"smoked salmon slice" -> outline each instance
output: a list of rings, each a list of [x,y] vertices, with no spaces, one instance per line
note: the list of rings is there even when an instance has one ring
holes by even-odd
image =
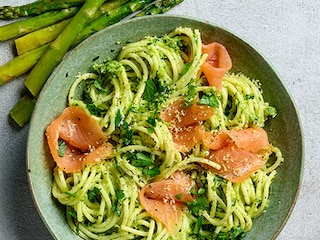
[[[190,106],[185,108],[184,105],[184,100],[177,100],[172,104],[165,108],[160,114],[161,119],[165,121],[165,122],[169,122],[174,126],[179,128],[189,126],[195,123],[197,123],[201,121],[209,119],[210,117],[214,115],[214,108],[206,105],[194,104]]]
[[[177,100],[172,104],[165,108],[160,114],[160,118],[164,121],[169,123],[169,128],[172,134],[174,143],[176,148],[181,152],[187,152],[191,150],[196,144],[201,142],[202,138],[203,128],[200,122],[208,119],[213,116],[215,112],[213,107],[198,104],[194,104],[188,107],[184,108],[184,100]]]
[[[185,202],[190,202],[194,200],[194,199],[190,192],[194,184],[190,177],[186,174],[182,172],[175,172],[170,178],[160,181],[151,183],[143,187],[140,191],[139,196],[139,200],[143,208],[157,221],[161,222],[167,229],[170,235],[173,236],[175,232],[176,227],[180,224],[184,212],[186,208]]]
[[[238,130],[234,129],[228,130],[223,130],[219,131],[216,135],[208,132],[204,133],[203,138],[203,142],[204,146],[213,150],[217,150],[230,143],[235,143],[238,147],[243,149],[247,151],[256,152],[264,148],[268,148],[269,144],[268,137],[266,132],[263,128],[257,127],[250,128]]]
[[[86,112],[75,106],[72,106],[65,109],[62,114],[49,125],[46,129],[46,135],[50,151],[53,158],[57,165],[67,173],[74,173],[82,170],[89,163],[93,164],[112,155],[113,149],[112,145],[110,143],[106,142],[107,138],[95,120],[89,115]],[[61,148],[60,144],[65,145]]]
[[[188,152],[194,148],[196,144],[201,142],[203,137],[203,135],[202,137],[204,131],[203,126],[199,123],[185,127],[181,128],[179,128],[171,129],[171,131],[174,143],[177,150],[184,153]]]
[[[239,130],[221,130],[218,134],[214,135],[208,132],[204,132],[203,142],[204,146],[211,149],[208,158],[209,159],[217,163],[222,167],[218,170],[207,166],[210,170],[227,179],[233,182],[240,182],[249,177],[253,173],[259,169],[265,164],[264,155],[269,146],[269,143],[267,134],[263,128],[256,127]]]
[[[231,144],[227,146],[215,151],[211,150],[209,154],[208,159],[212,160],[221,166],[220,170],[207,166],[210,170],[214,172],[220,176],[232,182],[237,183],[243,181],[256,171],[258,170],[266,163],[262,155],[245,150],[238,147],[234,144]]]
[[[206,45],[204,43],[202,46],[202,53],[204,54],[208,54],[206,60],[203,64],[201,68],[202,71],[207,79],[209,86],[214,86],[221,91],[222,87],[222,78],[226,73],[226,72],[230,70],[232,66],[232,62],[229,54],[226,48],[221,44],[216,42],[213,42]]]

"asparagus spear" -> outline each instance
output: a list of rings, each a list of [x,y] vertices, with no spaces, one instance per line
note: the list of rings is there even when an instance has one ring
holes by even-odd
[[[58,37],[58,36],[63,30],[66,26],[71,20],[71,18],[59,22],[53,25],[38,30],[25,35],[14,40],[18,56],[19,55],[21,55],[32,50],[40,47],[48,43],[49,43]]]
[[[81,32],[87,23],[92,19],[99,8],[103,4],[104,0],[87,0],[78,12],[72,19],[70,22],[57,38],[52,42],[40,60],[27,77],[25,81],[25,85],[29,90],[33,96],[36,96],[49,76],[56,65],[60,62],[64,55],[69,49],[72,43],[75,39],[77,35]]]
[[[0,6],[0,19],[13,19],[21,17],[34,16],[42,14],[46,12],[68,8],[81,5],[84,3],[84,0],[58,0],[54,1],[46,0],[38,1],[36,1],[31,3],[20,6]]]
[[[0,67],[0,86],[24,74],[33,68],[37,63],[42,56],[45,51],[48,47],[48,44],[47,44],[28,52],[16,57],[12,60],[1,66]]]
[[[108,15],[105,14],[98,18],[93,21],[85,28],[81,32],[77,37],[72,45],[73,46],[75,46],[88,37],[94,33],[100,31],[100,30],[117,22],[135,12],[145,7],[150,3],[154,1],[151,0],[133,0],[121,6],[120,8],[110,11]]]
[[[69,18],[73,16],[79,11],[79,7],[73,7],[71,8],[65,9],[57,11],[53,11],[42,14],[41,15],[30,18],[23,20],[11,23],[0,27],[0,41],[3,41],[22,36],[23,35],[30,32],[49,26],[59,21]]]
[[[10,115],[13,120],[21,127],[25,125],[30,119],[37,99],[32,97],[27,94],[18,100],[18,101],[15,105],[10,112]]]
[[[100,15],[98,16],[101,16],[101,14],[107,13],[114,9],[118,8],[122,5],[130,1],[131,0],[109,0],[103,4],[100,8]]]
[[[16,57],[12,60],[5,64],[0,67],[0,86],[12,80],[17,77],[22,75],[26,73],[34,67],[48,48],[48,43],[56,38],[60,34],[63,29],[70,21],[70,18],[54,25],[31,33],[19,38],[15,40],[18,53],[22,55]],[[128,2],[128,0],[110,0],[109,2],[105,3],[101,6],[100,11],[106,14],[116,13],[123,3]],[[41,46],[41,44],[46,44],[44,43],[48,42],[45,46]],[[51,32],[51,27],[54,27],[53,32]],[[117,9],[112,12],[112,11],[113,8]],[[114,21],[110,21],[111,25]]]
[[[15,44],[18,55],[20,55],[31,50],[39,47],[54,40],[62,31],[66,25],[70,22],[71,18],[63,21],[54,24],[45,28],[43,28],[25,35],[16,39],[15,40]],[[95,15],[94,19],[99,18],[102,14],[109,15],[111,11],[118,8],[122,5],[128,2],[130,0],[109,0],[103,4],[100,8]]]
[[[161,14],[166,12],[175,6],[179,4],[185,0],[161,0],[163,1],[159,1],[149,6],[141,12],[134,17],[138,17],[146,15],[150,15]]]

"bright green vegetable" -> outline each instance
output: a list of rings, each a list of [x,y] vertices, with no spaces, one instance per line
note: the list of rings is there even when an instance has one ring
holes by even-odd
[[[65,151],[67,147],[66,142],[64,140],[60,139],[59,138],[58,145],[58,155],[59,157],[63,157],[65,153]]]
[[[0,41],[5,41],[10,39],[19,37],[23,35],[51,25],[62,20],[69,18],[75,15],[79,11],[79,7],[72,7],[72,8],[55,11],[47,12],[43,14],[30,18],[23,20],[17,21],[0,27]]]
[[[19,100],[15,105],[11,111],[10,110],[10,115],[13,120],[21,127],[25,125],[29,120],[32,114],[34,106],[35,106],[36,100],[35,98],[28,96],[30,95],[26,95],[19,99]]]
[[[48,0],[40,0],[31,3],[19,6],[1,6],[0,9],[0,19],[15,19],[21,17],[35,16],[38,15],[43,14],[43,13],[55,10],[59,10],[68,8],[81,5],[84,3],[84,0],[54,0],[56,1]]]
[[[111,11],[107,14],[104,14],[90,23],[77,37],[73,45],[74,46],[78,44],[85,39],[94,33],[99,31],[106,27],[111,25],[117,22],[135,12],[143,8],[153,1],[151,0],[132,0],[118,8]]]
[[[146,15],[150,15],[161,14],[166,12],[175,6],[179,4],[185,0],[161,0],[163,1],[158,1],[152,5],[151,5],[144,10],[140,13],[135,16],[138,17]]]
[[[49,26],[30,33],[16,39],[15,40],[15,44],[17,51],[18,55],[31,50],[39,47],[47,43],[51,42],[58,37],[68,23],[70,22],[71,18],[59,22]],[[93,19],[100,17],[102,14],[109,15],[111,11],[118,8],[130,0],[109,0],[104,3],[96,13]]]
[[[53,25],[38,30],[25,35],[16,39],[15,40],[15,44],[18,56],[24,53],[40,47],[48,43],[49,43],[58,37],[58,36],[63,30],[69,22],[70,22],[71,18],[59,22]]]
[[[29,90],[33,96],[37,95],[45,82],[55,67],[62,59],[66,52],[67,52],[77,36],[92,19],[99,8],[103,4],[104,0],[89,0],[85,2],[85,3],[74,17],[61,33],[50,45],[40,60],[27,77],[25,81],[25,85]]]
[[[26,73],[32,69],[42,56],[44,51],[48,48],[48,45],[41,46],[41,47],[25,53],[12,59],[12,60],[1,66],[0,67],[0,86]]]

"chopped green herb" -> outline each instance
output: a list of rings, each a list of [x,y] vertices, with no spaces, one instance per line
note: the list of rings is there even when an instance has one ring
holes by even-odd
[[[202,197],[198,197],[198,198],[191,202],[188,202],[186,203],[188,207],[192,214],[199,215],[199,211],[202,210],[208,210],[209,206],[209,201],[208,203],[207,199],[206,199]]]
[[[98,107],[94,104],[93,103],[89,103],[88,105],[87,103],[87,107],[91,115],[95,115],[98,116],[104,112],[105,112],[105,110]]]
[[[264,109],[264,113],[266,117],[270,117],[273,118],[277,115],[277,111],[276,108],[269,106],[268,106]]]
[[[101,198],[100,189],[99,189],[96,187],[95,186],[92,190],[88,190],[88,193],[87,193],[89,201],[93,203],[96,202],[100,203],[101,202]]]
[[[156,127],[156,119],[152,117],[148,117],[147,122],[153,126],[151,127]]]
[[[121,63],[115,60],[107,59],[101,63],[99,63],[95,62],[93,65],[93,69],[98,73],[103,75],[108,73],[112,74],[116,74],[120,69],[122,65]]]
[[[245,96],[245,100],[254,99],[254,94],[246,94]]]
[[[131,106],[133,107],[130,107],[129,111],[133,112],[134,113],[138,113],[138,111],[139,113],[138,108]]]
[[[199,188],[197,192],[193,186],[190,191],[191,194],[193,195],[197,195],[198,196],[203,194],[207,191],[203,188]]]
[[[129,125],[127,121],[123,121],[122,125],[121,125],[124,130],[129,130]]]
[[[217,98],[214,93],[209,92],[211,93],[207,93],[204,95],[202,97],[199,101],[198,103],[201,104],[213,107],[219,107],[219,102]]]
[[[122,124],[121,126],[124,131],[123,140],[124,145],[128,146],[129,145],[133,143],[133,131],[130,127],[128,123],[129,122],[123,121],[122,120]]]
[[[183,67],[183,69],[181,73],[181,75],[184,75],[189,69],[191,65],[191,63],[185,63]]]
[[[117,213],[118,216],[122,215],[121,214],[121,210],[118,206],[120,202],[121,199],[122,201],[125,197],[124,191],[122,190],[117,190],[115,194],[116,194],[115,197],[115,199],[112,205],[112,210]]]
[[[237,200],[238,199],[234,198],[232,200],[232,206],[235,206],[237,202]]]
[[[66,213],[72,217],[72,218],[77,219],[77,213],[73,210],[71,210]]]
[[[200,215],[197,219],[197,223],[196,225],[195,232],[197,235],[200,240],[201,235],[200,234],[201,227],[202,229],[203,217],[201,216]]]
[[[153,159],[149,158],[151,157],[146,154],[141,152],[136,153],[138,154],[133,155],[133,158],[131,162],[133,166],[138,167],[143,167],[152,166],[154,163]]]
[[[60,139],[58,141],[58,155],[59,157],[63,157],[66,149],[67,147],[67,146],[64,140]]]
[[[196,86],[192,85],[188,85],[188,94],[186,98],[185,97],[184,107],[187,107],[193,104],[194,99],[196,95]]]
[[[125,136],[124,141],[124,145],[128,146],[129,145],[133,143],[133,138],[132,140],[133,132],[132,130],[127,130],[125,133],[124,138]]]
[[[76,196],[77,195],[69,192],[66,192],[64,193],[70,196],[75,198]]]
[[[122,190],[117,190],[116,193],[116,199],[119,200],[123,199],[125,196],[124,191]]]
[[[118,217],[119,216],[121,215],[121,211],[119,207],[118,208],[117,204],[113,204],[112,206],[112,210],[117,213]]]
[[[95,88],[103,92],[107,92],[103,86],[102,83],[101,79],[96,79],[95,78],[94,83]]]
[[[119,126],[121,122],[122,119],[120,109],[118,109],[116,113],[115,120],[115,126]]]
[[[199,188],[198,192],[196,193],[199,195],[200,195],[204,194],[206,190],[203,188]]]
[[[155,110],[153,111],[157,111],[159,107],[167,98],[168,94],[170,91],[169,87],[165,85],[160,81],[162,80],[154,79],[150,79],[146,81],[145,91],[144,89],[143,98],[144,100],[148,101],[148,107],[150,111]]]
[[[153,101],[153,100],[155,96],[156,91],[157,91],[155,82],[153,81],[155,80],[149,79],[146,81],[146,85],[145,90],[143,96],[144,100],[148,101],[149,102]]]
[[[150,128],[148,128],[149,133],[153,133],[154,131],[155,126],[156,128],[156,119],[152,117],[148,117],[147,121],[150,125],[151,124],[152,127]]]
[[[175,195],[175,198],[179,200],[182,198],[182,194],[179,194]]]
[[[150,169],[148,168],[143,168],[142,173],[146,175],[146,176],[153,177],[159,174],[160,174],[160,170],[159,167],[156,166]]]

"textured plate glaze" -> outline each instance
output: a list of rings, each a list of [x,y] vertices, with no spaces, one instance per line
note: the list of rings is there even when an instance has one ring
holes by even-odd
[[[302,134],[298,115],[290,95],[274,70],[260,54],[245,42],[233,34],[221,28],[209,23],[180,16],[163,15],[139,18],[123,22],[112,26],[94,35],[85,41],[72,51],[68,55],[55,70],[47,82],[40,95],[31,121],[27,150],[27,165],[30,184],[36,206],[46,226],[56,239],[80,239],[69,228],[66,222],[64,208],[51,196],[52,169],[54,165],[50,157],[44,136],[45,127],[60,114],[66,105],[66,97],[70,86],[79,72],[89,71],[94,61],[101,61],[108,57],[115,57],[123,46],[128,42],[136,41],[148,35],[163,35],[180,26],[195,28],[199,29],[205,43],[217,41],[225,45],[231,56],[233,63],[232,72],[240,71],[250,77],[261,80],[265,100],[277,108],[279,113],[277,117],[268,123],[266,127],[271,142],[282,150],[285,160],[273,182],[270,199],[270,203],[266,213],[254,221],[252,230],[247,234],[247,239],[274,239],[281,230],[289,216],[295,203],[300,187],[304,155]]]

